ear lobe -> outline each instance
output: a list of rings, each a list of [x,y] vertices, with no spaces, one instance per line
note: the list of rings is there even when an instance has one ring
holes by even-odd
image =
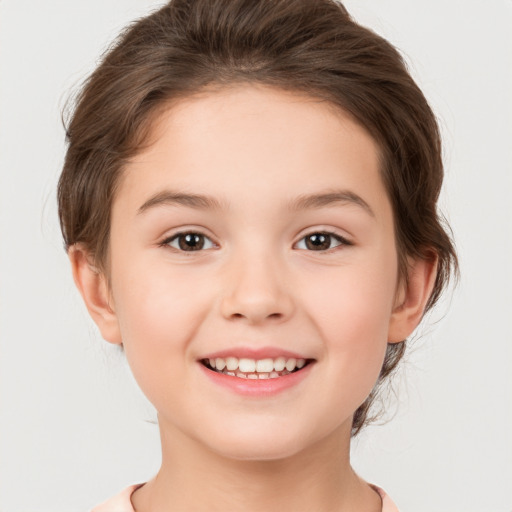
[[[391,315],[388,334],[388,343],[398,343],[403,341],[410,336],[422,319],[425,308],[434,286],[437,272],[437,267],[438,257],[433,253],[430,258],[409,260],[408,265],[408,282],[403,284],[397,296],[397,303]]]
[[[90,315],[98,327],[103,338],[107,341],[114,344],[122,344],[120,332],[117,317],[115,312],[111,305],[111,300],[110,293],[106,278],[104,274],[92,264],[89,252],[80,244],[76,244],[69,248],[68,253],[72,268],[73,279],[82,297]]]

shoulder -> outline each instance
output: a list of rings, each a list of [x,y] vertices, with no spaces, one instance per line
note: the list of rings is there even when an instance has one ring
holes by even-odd
[[[135,490],[143,485],[143,483],[128,486],[118,494],[112,497],[90,510],[89,512],[134,512],[130,497]]]
[[[116,495],[90,510],[89,512],[134,512],[134,510],[130,499],[133,492],[145,483],[140,484],[135,484],[129,486]],[[380,495],[383,504],[382,508],[382,512],[399,512],[398,508],[384,490],[377,486],[372,484],[369,485]]]
[[[382,512],[399,512],[398,508],[384,490],[377,486],[372,484],[369,485],[380,495],[380,496],[382,500]]]

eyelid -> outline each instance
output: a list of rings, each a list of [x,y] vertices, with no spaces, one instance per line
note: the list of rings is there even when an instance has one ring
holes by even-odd
[[[168,235],[163,238],[161,242],[157,244],[161,247],[167,247],[177,252],[184,254],[190,255],[190,253],[199,253],[212,248],[202,249],[194,251],[185,251],[171,246],[170,243],[175,240],[179,237],[184,235],[191,234],[199,235],[210,241],[213,247],[218,247],[218,244],[214,241],[212,237],[206,234],[202,229],[198,228],[185,228]]]
[[[219,248],[219,244],[215,242],[212,237],[206,234],[203,229],[191,227],[182,229],[166,236],[158,245],[164,247],[168,247],[178,252],[187,254],[203,252],[212,248],[203,249],[205,248],[194,251],[186,251],[170,246],[170,243],[179,237],[189,234],[194,234],[202,236],[210,241],[213,247]],[[307,237],[316,234],[322,234],[330,236],[340,243],[334,247],[328,249],[316,251],[305,249],[299,249],[311,252],[316,252],[323,253],[330,252],[342,246],[354,246],[353,242],[345,236],[331,229],[326,229],[319,227],[321,228],[311,229],[302,235],[300,239],[292,245],[295,247],[299,242],[303,241]]]
[[[318,229],[313,229],[302,235],[302,237],[293,245],[296,246],[300,242],[309,236],[316,234],[322,234],[330,236],[338,241],[339,243],[337,246],[324,250],[315,251],[306,249],[299,249],[311,252],[328,253],[340,247],[345,246],[352,246],[355,244],[346,237],[336,232],[331,229],[327,229],[317,228]]]

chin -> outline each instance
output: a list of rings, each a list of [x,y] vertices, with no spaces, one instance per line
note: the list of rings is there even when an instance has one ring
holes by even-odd
[[[307,449],[315,440],[309,438],[306,432],[295,432],[291,429],[284,429],[274,426],[273,428],[237,429],[235,430],[228,428],[207,443],[212,451],[226,458],[241,461],[275,461],[290,458]]]

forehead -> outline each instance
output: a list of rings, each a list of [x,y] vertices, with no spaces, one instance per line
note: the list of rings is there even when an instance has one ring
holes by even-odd
[[[368,132],[340,109],[327,102],[299,93],[280,90],[264,86],[244,85],[208,91],[168,104],[154,120],[148,148],[134,157],[126,167],[116,200],[133,203],[133,207],[164,188],[176,189],[213,195],[228,208],[238,201],[240,205],[258,207],[257,198],[265,197],[267,206],[280,199],[289,201],[297,196],[329,189],[347,189],[372,203],[385,193],[380,174],[379,148]]]

